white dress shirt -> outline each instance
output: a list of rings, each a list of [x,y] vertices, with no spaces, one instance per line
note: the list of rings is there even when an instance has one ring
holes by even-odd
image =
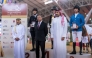
[[[39,28],[42,22],[41,20],[39,23],[38,21]]]
[[[76,18],[79,13],[75,13],[75,18]]]

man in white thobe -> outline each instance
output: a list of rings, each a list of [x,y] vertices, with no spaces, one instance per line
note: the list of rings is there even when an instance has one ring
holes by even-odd
[[[25,28],[21,23],[21,19],[19,18],[17,19],[16,20],[16,24],[18,24],[14,27],[13,27],[12,31],[12,35],[14,40],[14,58],[25,58]]]
[[[66,48],[66,41],[67,27],[67,21],[65,17],[64,18],[64,14],[63,16],[62,14],[57,8],[55,15],[56,17],[52,20],[51,29],[51,39],[52,39],[54,44],[53,45],[54,49],[53,50],[54,55],[53,58],[66,58],[67,51]]]

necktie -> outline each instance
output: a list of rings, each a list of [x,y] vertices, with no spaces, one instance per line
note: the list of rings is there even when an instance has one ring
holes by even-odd
[[[40,22],[38,22],[38,29],[40,26]]]

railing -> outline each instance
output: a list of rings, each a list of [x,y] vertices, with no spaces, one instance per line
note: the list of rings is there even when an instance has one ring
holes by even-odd
[[[91,9],[88,13],[85,18],[85,23],[87,23],[89,18],[90,18],[90,17],[92,13],[92,7]]]
[[[72,9],[76,4],[80,6],[80,7],[90,5],[92,5],[92,0],[67,0],[67,2],[62,2],[62,0],[59,0],[60,4],[62,7],[63,8],[66,10]]]

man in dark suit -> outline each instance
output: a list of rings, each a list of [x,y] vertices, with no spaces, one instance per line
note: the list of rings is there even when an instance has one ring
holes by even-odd
[[[49,24],[51,28],[51,23],[53,19],[54,17],[55,19],[55,12],[57,7],[55,6],[54,5],[52,9],[51,7],[52,15],[50,15]],[[52,45],[51,49],[53,49],[53,40],[51,40],[51,45]]]
[[[37,12],[38,12],[37,8],[35,8],[32,10],[33,14],[30,18],[29,22],[30,26],[30,31],[32,39],[32,48],[33,46],[32,50],[29,51],[34,51],[35,49],[34,45],[35,47],[35,33],[34,26],[37,21]]]
[[[41,48],[42,54],[42,58],[45,58],[45,43],[46,39],[45,38],[48,32],[47,24],[46,23],[42,21],[42,17],[43,16],[39,15],[37,17],[38,22],[35,24],[35,33],[36,45],[36,58],[39,58],[39,45]]]

